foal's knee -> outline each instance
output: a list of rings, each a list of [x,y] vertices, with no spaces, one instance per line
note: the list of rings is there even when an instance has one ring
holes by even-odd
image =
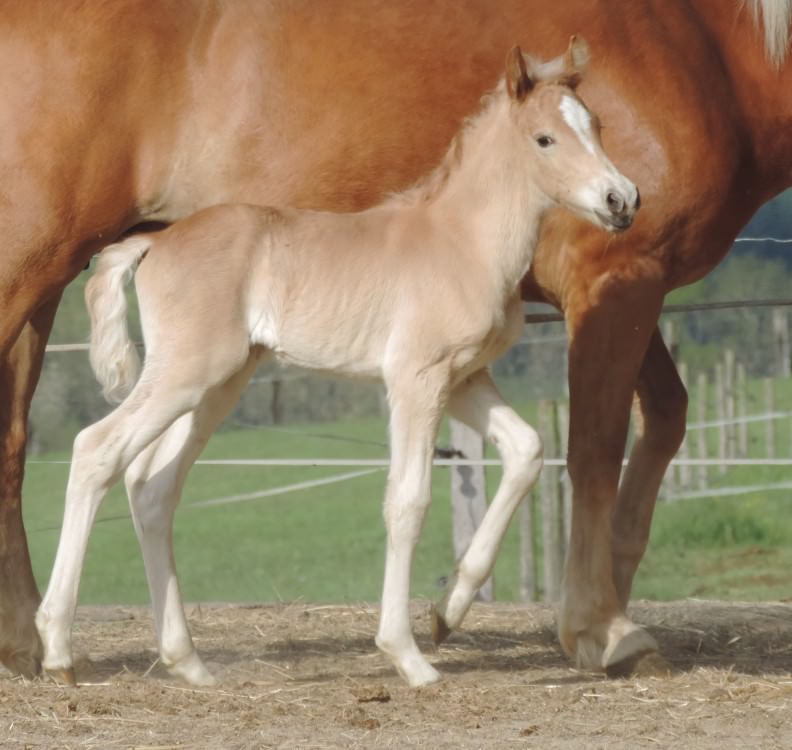
[[[91,425],[80,431],[74,439],[72,451],[72,466],[77,469],[96,468],[102,466],[104,462],[100,461],[98,452],[101,448],[102,442],[96,433],[96,425]]]
[[[524,422],[520,421],[511,432],[509,444],[502,447],[504,468],[516,474],[521,481],[528,483],[533,482],[541,469],[543,464],[543,442],[538,432]]]

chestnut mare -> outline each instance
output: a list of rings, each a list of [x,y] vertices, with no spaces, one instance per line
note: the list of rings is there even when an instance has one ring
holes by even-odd
[[[20,502],[27,411],[60,293],[95,251],[141,221],[171,222],[207,205],[229,201],[351,211],[374,205],[387,193],[401,190],[439,162],[452,136],[501,74],[503,52],[517,42],[532,54],[550,58],[575,32],[586,35],[594,60],[579,93],[601,118],[603,144],[619,169],[641,187],[644,206],[631,231],[617,239],[560,209],[547,217],[523,298],[548,301],[564,310],[570,342],[569,382],[571,405],[568,468],[574,490],[572,530],[558,625],[562,647],[587,668],[625,669],[650,641],[623,625],[633,577],[644,551],[659,482],[684,433],[686,394],[655,325],[667,291],[700,278],[724,256],[741,227],[763,202],[792,183],[792,67],[787,58],[792,0],[443,0],[421,3],[404,0],[270,0],[264,3],[241,0],[99,0],[62,4],[55,20],[47,0],[0,0],[0,221],[4,241],[0,263],[0,586],[0,659],[14,671],[35,672],[41,652],[32,617],[40,600],[30,567]],[[626,472],[621,470],[633,396],[637,393],[642,419]]]
[[[491,570],[505,530],[521,499],[530,492],[542,465],[541,439],[500,397],[486,368],[519,338],[524,318],[518,285],[530,265],[544,215],[559,204],[605,229],[622,231],[631,225],[639,202],[637,188],[617,171],[601,149],[596,121],[573,92],[588,54],[583,40],[573,39],[564,59],[527,66],[519,47],[508,54],[505,78],[454,140],[440,166],[410,189],[364,211],[344,214],[232,204],[209,207],[155,235],[140,234],[104,250],[85,292],[91,320],[91,363],[111,400],[125,399],[114,412],[81,432],[75,441],[63,527],[50,583],[35,620],[44,646],[44,667],[74,683],[71,632],[82,565],[93,518],[109,487],[124,474],[151,590],[161,659],[171,672],[198,686],[215,682],[193,647],[181,602],[171,540],[172,518],[188,471],[208,439],[236,402],[257,364],[273,355],[287,363],[344,375],[383,379],[389,399],[391,460],[384,511],[388,534],[378,645],[412,687],[435,682],[440,675],[419,650],[410,629],[409,594],[412,558],[431,496],[431,469],[438,426],[446,409],[492,441],[502,455],[502,482],[454,577],[436,616],[444,631],[459,624]],[[124,284],[138,268],[136,280],[146,352],[143,370],[127,329]]]

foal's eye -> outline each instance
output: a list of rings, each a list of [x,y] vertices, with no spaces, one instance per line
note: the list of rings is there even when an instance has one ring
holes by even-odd
[[[541,135],[536,138],[536,141],[539,146],[544,149],[549,147],[554,144],[554,140],[551,136],[545,135]]]

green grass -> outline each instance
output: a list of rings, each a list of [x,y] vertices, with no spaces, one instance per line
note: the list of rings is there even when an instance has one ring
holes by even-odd
[[[269,601],[302,599],[315,602],[374,601],[380,597],[385,537],[381,511],[385,470],[326,486],[218,507],[190,507],[200,501],[258,491],[355,471],[347,467],[281,467],[195,466],[189,477],[175,527],[176,558],[187,601]],[[788,573],[792,559],[792,517],[786,492],[658,504],[650,546],[635,583],[634,595],[641,598],[676,599],[691,596],[757,600],[792,596]],[[321,457],[332,458],[374,458],[387,456],[385,420],[371,418],[312,425],[295,425],[286,430],[226,430],[214,435],[203,458]],[[117,486],[106,499],[91,537],[80,596],[82,603],[145,603],[148,597],[141,559],[122,489]],[[31,461],[27,465],[24,508],[34,570],[42,588],[46,583],[58,538],[68,465]],[[448,468],[434,471],[433,502],[416,555],[412,585],[414,596],[437,597],[441,578],[453,570]],[[503,546],[496,571],[496,592],[499,600],[519,599],[517,531],[513,523]],[[750,484],[790,479],[788,467],[735,469],[718,483]],[[491,495],[498,477],[497,469],[487,474]],[[66,454],[43,456],[43,461],[69,460]],[[346,440],[311,437],[316,434],[337,436]]]
[[[251,467],[198,465],[191,471],[175,524],[176,555],[185,597],[190,600],[254,601],[303,598],[310,601],[376,600],[380,593],[385,537],[381,507],[385,478],[385,470],[335,484],[225,506],[190,509],[193,502],[273,488],[355,471],[347,467]],[[82,603],[144,603],[148,598],[141,559],[130,519],[108,520],[127,515],[125,495],[118,486],[108,495],[92,533],[81,589]],[[294,432],[270,430],[222,432],[214,436],[202,458],[319,457],[386,457],[386,448],[355,442],[306,437],[305,433],[331,434],[355,440],[386,442],[385,421],[370,419],[294,428]],[[62,513],[63,497],[68,471],[67,465],[30,461],[25,482],[25,513],[35,574],[43,586],[52,564]],[[453,568],[447,468],[435,471],[434,502],[427,519],[424,535],[415,560],[414,590],[417,595],[434,595],[438,590],[437,580]],[[43,460],[62,460],[68,457],[56,454]]]
[[[750,494],[735,498],[717,498],[659,504],[653,524],[650,544],[636,579],[634,593],[636,597],[651,599],[675,599],[689,597],[749,600],[792,599],[792,579],[788,572],[792,563],[792,516],[788,495],[782,492]]]

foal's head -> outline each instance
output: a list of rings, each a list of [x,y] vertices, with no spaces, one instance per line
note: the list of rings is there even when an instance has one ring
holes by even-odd
[[[621,231],[630,227],[640,203],[639,193],[634,184],[617,171],[603,150],[600,139],[598,120],[587,108],[575,92],[588,58],[588,47],[582,39],[573,37],[565,56],[544,65],[526,60],[519,47],[514,47],[507,56],[506,83],[520,135],[531,156],[528,160],[534,183],[553,201],[611,231]]]

